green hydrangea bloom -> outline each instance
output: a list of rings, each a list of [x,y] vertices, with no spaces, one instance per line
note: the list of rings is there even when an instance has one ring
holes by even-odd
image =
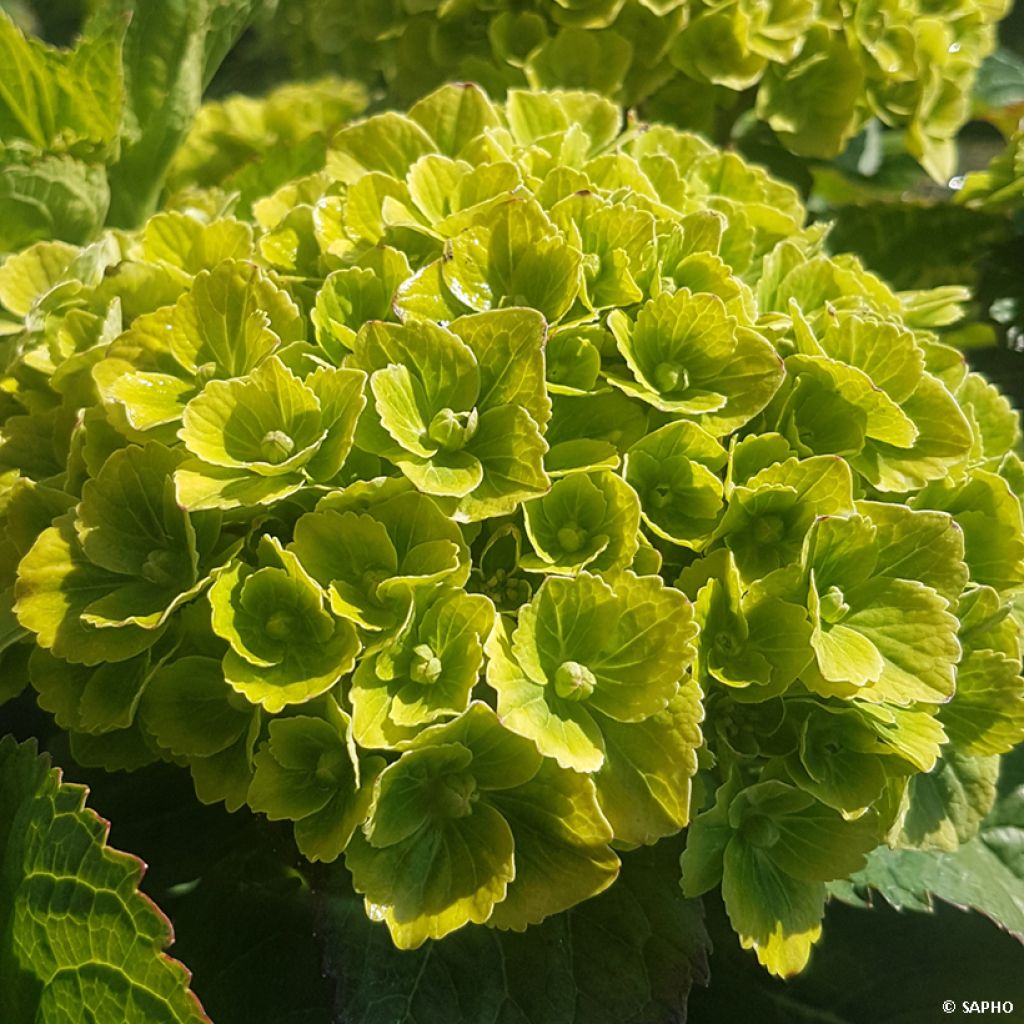
[[[688,894],[720,885],[739,939],[776,975],[800,971],[819,935],[827,883],[852,874],[879,845],[951,849],[975,828],[996,758],[1024,738],[1019,592],[1024,584],[1024,483],[1017,413],[932,330],[958,315],[948,292],[898,294],[849,255],[828,253],[826,229],[809,225],[795,190],[675,127],[627,122],[612,101],[587,92],[510,92],[500,104],[472,85],[448,86],[399,112],[353,121],[332,136],[320,168],[232,208],[215,186],[132,232],[108,232],[86,247],[41,241],[0,264],[0,519],[0,700],[31,684],[84,762],[131,768],[160,758],[189,766],[200,798],[290,821],[308,858],[345,861],[370,913],[406,948],[474,923],[521,930],[614,884],[620,850],[689,830],[681,880]],[[742,57],[732,74],[767,82],[811,14],[801,5],[707,11],[708,47],[672,46],[673,59],[697,66],[719,46]],[[566,28],[587,36],[629,4],[566,4]],[[978,806],[951,806],[958,773],[970,776]],[[650,17],[685,17],[683,5],[648,4]]]
[[[649,115],[695,130],[714,131],[750,105],[794,154],[833,157],[871,117],[903,130],[906,149],[942,182],[955,172],[955,136],[969,115],[969,97],[978,67],[995,46],[995,25],[1009,8],[1002,0],[980,4],[954,0],[926,3],[895,0],[791,0],[708,2],[701,0],[489,0],[404,2],[306,0],[301,4],[276,4],[264,18],[262,52],[289,60],[294,68],[337,71],[371,83],[383,82],[391,99],[408,104],[447,81],[476,80],[496,95],[517,87],[590,89]]]

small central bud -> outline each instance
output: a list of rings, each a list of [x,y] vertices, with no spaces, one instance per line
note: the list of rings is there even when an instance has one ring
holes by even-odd
[[[593,279],[597,277],[601,269],[601,261],[599,255],[595,253],[587,253],[583,255],[582,264],[584,272],[588,279]]]
[[[385,569],[381,567],[370,567],[363,572],[361,578],[362,586],[365,594],[372,600],[378,600],[378,589],[381,583],[390,578],[391,574]]]
[[[267,636],[274,640],[282,641],[288,638],[292,632],[294,627],[294,620],[292,615],[286,612],[279,611],[273,613],[268,619],[265,625],[265,629]]]
[[[840,622],[845,617],[849,610],[849,606],[846,602],[842,590],[836,586],[832,586],[822,596],[820,602],[820,616],[826,622],[833,624]]]
[[[178,564],[178,557],[173,553],[163,549],[156,549],[150,552],[141,570],[141,576],[148,581],[160,586],[174,585],[178,581],[176,571]]]
[[[757,542],[764,545],[770,545],[778,542],[783,538],[785,531],[785,525],[780,517],[775,515],[765,515],[756,519],[753,524],[753,535]]]
[[[478,413],[475,407],[469,412],[456,413],[451,408],[444,408],[433,417],[428,429],[428,439],[445,451],[459,450],[475,435],[478,423]]]
[[[673,493],[669,484],[665,483],[659,483],[652,488],[649,496],[650,504],[655,508],[660,509],[665,507],[672,501]]]
[[[338,770],[345,755],[341,750],[331,750],[320,753],[314,773],[315,781],[322,786],[335,786],[339,780]]]
[[[200,389],[204,387],[208,382],[216,377],[217,373],[217,363],[210,361],[198,366],[195,375],[196,382]]]
[[[568,553],[574,553],[578,551],[586,541],[587,535],[576,523],[572,523],[563,527],[557,531],[557,536],[558,542],[562,550]]]
[[[436,682],[442,673],[443,667],[441,659],[437,656],[428,644],[419,644],[413,650],[413,655],[410,667],[410,678],[417,683],[428,685]]]
[[[662,362],[655,369],[653,379],[659,392],[664,393],[685,389],[688,385],[688,379],[685,369],[672,363]]]
[[[452,774],[438,780],[434,792],[436,810],[441,816],[451,818],[462,818],[471,814],[479,795],[475,778],[466,771]]]
[[[716,633],[713,643],[716,649],[721,653],[728,656],[736,654],[740,648],[740,643],[733,634],[723,631]]]
[[[566,661],[559,666],[556,672],[554,682],[556,694],[563,699],[578,701],[588,698],[592,693],[596,685],[596,680],[592,672],[586,666],[574,661]]]
[[[266,433],[260,442],[260,451],[265,461],[276,464],[281,462],[288,458],[295,450],[295,443],[292,438],[282,431],[278,430],[271,430]]]
[[[770,819],[763,815],[754,815],[743,822],[741,832],[744,839],[753,846],[764,849],[770,848],[778,842],[780,835],[779,829]]]

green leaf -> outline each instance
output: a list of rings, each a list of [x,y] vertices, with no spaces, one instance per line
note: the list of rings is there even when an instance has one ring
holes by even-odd
[[[329,965],[339,976],[339,1009],[355,1024],[367,1024],[382,1012],[397,1024],[442,1018],[454,1024],[470,1024],[506,1016],[527,1024],[609,1024],[662,1020],[683,1012],[691,984],[705,977],[707,946],[698,902],[685,900],[672,883],[677,868],[675,849],[668,843],[625,855],[621,877],[607,892],[520,934],[490,929],[466,928],[415,953],[396,953],[385,930],[366,920],[362,907],[339,878],[323,895],[329,914]]]
[[[0,304],[17,317],[22,318],[28,314],[35,303],[59,283],[79,252],[75,247],[59,241],[38,242],[8,257],[0,267]]]
[[[0,1011],[8,1021],[71,1019],[85,1005],[112,1018],[135,1022],[203,1022],[208,1019],[188,987],[189,973],[163,953],[173,940],[170,924],[153,903],[137,892],[144,865],[136,859],[105,847],[107,824],[84,806],[86,789],[61,782],[60,774],[28,744],[18,746],[9,736],[0,740],[0,853],[3,863],[0,906],[4,906],[0,966],[6,983],[0,990]]]
[[[825,884],[794,879],[783,871],[756,845],[734,838],[726,847],[722,891],[730,921],[744,948],[753,948],[760,963],[776,976],[787,977],[802,971],[809,960],[811,948],[821,936],[821,923],[824,916]]]
[[[940,708],[940,718],[954,746],[965,754],[977,756],[1007,753],[1024,739],[1024,683],[1018,658],[998,651],[966,649],[964,658],[957,667],[956,691],[951,701]]]
[[[639,577],[627,572],[615,578],[614,588],[586,572],[572,578],[548,577],[529,605],[520,610],[519,625],[509,639],[498,629],[488,642],[488,683],[498,691],[498,711],[507,726],[534,741],[541,752],[578,771],[596,771],[603,762],[600,722],[605,716],[623,723],[639,722],[665,708],[678,689],[684,671],[695,653],[691,643],[696,632],[689,603],[682,594],[663,585],[658,577]]]
[[[277,476],[259,476],[246,471],[215,467],[195,459],[183,462],[175,472],[174,481],[177,499],[181,506],[192,512],[219,510],[228,510],[274,504],[301,490],[307,480],[298,472]]]
[[[544,356],[547,328],[542,316],[535,309],[511,308],[462,317],[448,326],[472,351],[476,358],[480,373],[480,387],[477,405],[481,412],[507,405],[514,405],[526,410],[542,431],[550,420],[551,406],[545,390]]]
[[[945,600],[924,584],[902,580],[888,580],[880,577],[843,592],[850,609],[839,624],[824,632],[835,640],[838,630],[845,646],[837,656],[834,677],[844,675],[857,689],[857,698],[907,705],[912,702],[943,703],[951,697],[955,689],[955,667],[962,651],[956,637],[956,619],[948,612]],[[853,660],[850,645],[865,651],[864,660]],[[819,653],[819,666],[826,672]]]
[[[115,451],[104,463],[96,477],[86,483],[77,511],[76,526],[84,553],[94,564],[110,571],[138,577],[167,592],[168,603],[195,584],[198,578],[198,553],[195,527],[190,518],[174,503],[172,479],[174,471],[181,461],[180,453],[151,442],[144,447],[132,446]],[[207,518],[206,526],[217,525]]]
[[[75,243],[85,243],[95,237],[103,223],[110,203],[110,191],[103,168],[64,155],[40,157],[23,161],[9,159],[0,163],[0,208],[2,223],[0,230],[0,247],[8,251],[15,251],[34,242],[55,239]]]
[[[677,832],[689,822],[691,779],[697,769],[697,750],[703,741],[700,726],[703,715],[699,691],[694,683],[682,686],[665,709],[639,723],[622,724],[605,719],[602,723],[606,761],[594,777],[600,806],[611,825],[616,839],[631,845],[649,844]]]
[[[958,599],[967,582],[968,570],[964,562],[964,538],[954,519],[945,514],[909,510],[906,506],[890,503],[858,502],[858,512],[869,517],[875,529],[875,541],[878,554],[874,570],[877,575],[893,578],[918,581],[933,589],[951,603]]]
[[[143,252],[147,260],[167,262],[191,274],[211,269],[224,260],[246,260],[252,257],[253,239],[252,228],[244,222],[227,218],[207,223],[190,214],[168,211],[155,216],[146,222],[142,232]]]
[[[824,24],[815,24],[808,33],[803,47],[796,60],[783,64],[770,64],[758,96],[758,112],[793,152],[805,156],[828,158],[835,156],[860,125],[856,110],[858,97],[864,86],[864,71],[855,51],[850,48],[841,34],[831,33]]]
[[[402,179],[416,160],[432,151],[434,143],[430,136],[411,118],[389,111],[347,126],[334,136],[328,156],[327,169],[333,178],[350,185],[368,172],[377,171]]]
[[[140,698],[146,687],[150,671],[150,661],[146,654],[115,664],[103,664],[96,668],[70,664],[54,657],[41,648],[35,648],[29,659],[29,676],[38,696],[40,706],[52,712],[61,727],[82,734],[107,735],[118,730],[129,730],[133,725]]]
[[[260,476],[280,476],[294,471],[309,462],[326,437],[319,402],[315,393],[290,372],[276,356],[270,356],[246,377],[224,381],[212,381],[186,406],[179,435],[190,452],[207,464],[231,470],[248,470]]]
[[[619,859],[609,846],[614,834],[599,807],[591,781],[573,772],[562,771],[547,759],[528,783],[496,793],[491,800],[512,829],[516,875],[504,899],[495,909],[488,923],[495,928],[521,931],[604,891],[619,875]]]
[[[551,698],[546,682],[538,683],[527,674],[513,653],[514,646],[500,617],[487,643],[487,682],[498,694],[498,711],[504,724],[518,734],[532,739],[541,753],[555,759],[561,767],[581,772],[598,771],[604,760],[604,744],[600,729],[591,713],[581,704]]]
[[[455,584],[463,583],[468,573],[468,553],[458,528],[429,497],[411,491],[389,496],[361,511],[334,509],[329,496],[321,510],[299,518],[289,550],[294,552],[309,575],[327,589],[333,612],[372,630],[395,625],[406,612],[404,600],[412,589],[446,581]]]
[[[470,522],[510,513],[520,503],[547,491],[550,484],[543,461],[548,449],[539,427],[525,407],[506,405],[488,410],[480,416],[478,428],[467,446],[467,453],[479,462],[482,475],[479,485],[460,501],[456,515],[459,521]]]
[[[199,272],[190,290],[175,305],[170,346],[173,356],[188,373],[195,374],[212,362],[210,377],[227,378],[245,376],[281,344],[304,339],[305,327],[297,306],[287,293],[276,285],[254,264],[226,260],[213,270]]]
[[[733,832],[724,848],[722,892],[729,918],[744,948],[753,948],[760,962],[772,973],[784,977],[800,972],[806,965],[813,945],[821,935],[821,921],[824,915],[825,882],[863,865],[865,853],[878,842],[877,825],[871,813],[851,822],[787,784],[772,780],[760,783],[739,792],[729,805],[728,820]],[[696,818],[695,828],[701,825],[703,816]],[[717,826],[713,810],[710,825]]]
[[[980,374],[969,373],[956,393],[957,401],[968,414],[976,435],[979,457],[987,461],[996,460],[1015,448],[1021,436],[1020,415],[994,385],[986,381]]]
[[[829,627],[820,622],[816,589],[812,589],[811,605],[810,609],[814,626],[811,642],[821,674],[827,681],[846,683],[856,687],[862,687],[879,679],[885,667],[884,658],[870,639],[859,632],[841,623]]]
[[[348,267],[334,272],[327,276],[317,294],[315,306],[311,315],[318,343],[336,363],[352,348],[359,326],[371,320],[383,320],[388,316],[392,297],[379,277],[371,269],[360,267]]]
[[[454,588],[438,586],[416,592],[409,617],[396,634],[384,643],[376,657],[365,657],[353,678],[350,697],[352,703],[354,736],[361,745],[368,748],[400,746],[415,735],[417,727],[458,715],[469,707],[471,691],[477,682],[483,662],[483,642],[493,626],[494,608],[486,596],[466,594]]]
[[[579,288],[580,253],[569,246],[535,201],[512,197],[493,209],[478,226],[469,228],[450,241],[450,257],[443,262],[441,270],[448,288],[470,309],[481,311],[507,306],[527,306],[539,311],[548,323],[556,323],[569,311]]]
[[[601,364],[600,344],[606,336],[603,328],[581,327],[557,332],[549,338],[545,352],[548,391],[552,394],[573,395],[582,395],[593,391],[598,383]]]
[[[74,51],[62,51],[25,37],[5,11],[0,17],[0,51],[5,65],[17,70],[0,103],[0,130],[6,139],[22,139],[41,149],[83,143],[101,151],[114,143],[119,125],[119,109],[122,101],[121,48],[124,26],[111,22],[105,32],[96,37],[82,39]]]
[[[1019,501],[1002,478],[983,470],[975,470],[964,483],[935,482],[911,499],[912,507],[938,509],[949,513],[963,531],[965,559],[973,582],[1002,590],[1014,588],[1024,581],[1024,522]]]
[[[596,32],[572,28],[561,28],[559,32],[532,52],[527,64],[527,78],[533,88],[551,88],[559,86],[569,86],[576,89],[586,89],[612,95],[619,89],[626,74],[632,54],[632,47],[628,40],[615,31],[607,30]]]
[[[644,404],[629,399],[618,391],[579,396],[555,396],[552,405],[552,418],[545,435],[551,447],[544,467],[553,476],[584,470],[618,467],[623,452],[646,434],[648,415]]]
[[[827,456],[815,456],[804,460],[790,459],[769,465],[752,475],[732,491],[726,512],[714,533],[733,551],[741,574],[746,581],[759,578],[799,557],[804,537],[817,516],[847,514],[853,512],[853,478],[844,460]]]
[[[595,310],[630,305],[642,301],[645,295],[635,279],[646,269],[655,247],[655,222],[653,216],[644,211],[614,206],[594,195],[577,193],[560,201],[551,211],[552,220],[574,241],[584,254],[585,305]]]
[[[866,437],[903,449],[911,448],[919,436],[919,431],[910,417],[862,370],[822,356],[795,355],[786,360],[787,373],[796,378],[809,378],[823,390],[837,394],[843,401],[863,414],[863,428]]]
[[[113,193],[110,222],[121,227],[134,227],[154,210],[175,150],[188,131],[201,102],[203,92],[220,63],[255,14],[253,0],[233,0],[213,6],[208,0],[178,2],[153,11],[134,0],[118,0],[102,13],[129,17],[124,46],[124,71],[125,99],[122,150],[110,173]]]
[[[268,739],[255,757],[255,772],[247,800],[254,811],[265,813],[272,820],[290,820],[295,822],[295,836],[300,849],[309,860],[333,861],[339,856],[369,812],[374,780],[385,764],[381,759],[371,758],[361,763],[353,759],[348,746],[348,715],[330,703],[327,719],[298,716],[270,722]]]
[[[891,323],[870,321],[851,315],[829,324],[821,339],[822,351],[833,359],[860,370],[870,378],[875,387],[880,388],[895,402],[901,404],[911,397],[921,380],[925,363],[925,354],[912,332]]]
[[[983,820],[991,810],[996,798],[1000,763],[997,757],[980,758],[961,755],[951,749],[929,773],[913,776],[909,788],[909,804],[897,845],[906,848],[954,852],[976,835]]]
[[[750,688],[748,693],[733,693],[734,699],[760,701],[785,690],[807,666],[813,655],[811,644],[812,634],[805,609],[768,594],[741,593],[741,581],[730,552],[721,549],[683,572],[676,585],[696,595],[695,616],[701,628],[696,676],[703,686],[710,678],[735,689]]]
[[[227,685],[219,658],[189,655],[159,666],[148,678],[139,711],[146,731],[152,734],[158,744],[176,755],[186,757],[211,757],[227,750],[246,733],[254,715],[254,710]]]
[[[319,403],[321,427],[327,432],[317,451],[304,468],[307,475],[316,482],[328,482],[338,475],[352,450],[357,422],[366,403],[365,392],[365,377],[360,371],[320,367],[304,379],[304,384],[316,396]]]
[[[469,805],[470,794],[478,791],[471,772],[472,752],[460,744],[441,744],[407,752],[381,775],[365,837],[356,832],[346,852],[346,865],[352,873],[354,887],[365,895],[368,903],[380,907],[379,916],[388,923],[394,943],[401,949],[415,949],[429,938],[439,939],[469,922],[484,923],[514,877],[513,836],[503,816],[489,804],[480,799]],[[388,802],[422,800],[433,790],[435,800],[414,818],[401,821],[400,831],[386,830]]]
[[[860,816],[881,797],[887,780],[886,766],[878,751],[875,735],[856,713],[825,706],[821,710],[815,709],[808,714],[801,729],[799,752],[787,758],[787,770],[797,785],[823,803],[851,818]]]
[[[925,373],[914,393],[901,406],[903,412],[912,420],[917,432],[917,440],[905,450],[882,442],[874,442],[861,454],[851,459],[851,465],[872,484],[880,490],[901,493],[923,487],[930,482],[946,479],[950,472],[963,464],[972,447],[973,437],[970,426],[953,397],[939,380]]]
[[[466,146],[487,128],[498,127],[500,123],[499,115],[482,89],[471,83],[452,83],[437,90],[417,102],[409,111],[410,118],[418,123],[431,137],[440,152],[451,157],[458,157]]]
[[[1003,759],[1000,783],[1002,794],[977,835],[954,852],[878,849],[870,856],[866,867],[850,879],[855,893],[865,895],[874,890],[897,909],[931,910],[935,899],[943,900],[961,908],[974,908],[989,917],[1020,941],[1024,941],[1024,914],[1021,909],[1024,892],[1020,853],[1024,842],[1024,825],[1021,814],[1021,777],[1019,756]]]

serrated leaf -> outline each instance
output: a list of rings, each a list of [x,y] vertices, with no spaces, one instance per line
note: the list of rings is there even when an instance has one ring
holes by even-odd
[[[330,968],[338,977],[345,995],[339,1009],[346,1024],[367,1024],[383,1011],[397,1024],[409,1024],[443,1015],[454,1024],[471,1024],[508,1015],[529,1024],[651,1024],[682,1012],[691,985],[705,976],[706,939],[697,902],[685,900],[668,882],[677,871],[673,845],[662,844],[626,855],[620,881],[606,893],[521,934],[468,928],[415,953],[395,954],[384,929],[367,922],[361,905],[340,882],[323,895],[330,910]],[[609,933],[618,937],[614,945],[606,940]]]
[[[909,804],[897,845],[916,849],[954,852],[973,838],[995,802],[999,765],[998,757],[966,757],[951,749],[930,772],[912,777],[908,790]]]
[[[209,1020],[189,988],[189,972],[163,953],[173,940],[169,920],[137,890],[144,866],[139,860],[106,847],[107,824],[84,806],[86,789],[61,782],[60,774],[28,744],[19,746],[9,736],[0,741],[0,853],[4,865],[0,904],[4,907],[0,964],[5,981],[0,993],[0,1011],[8,1021],[79,1019],[84,1011],[130,1022],[186,1022],[198,1024]]]
[[[879,849],[870,856],[866,867],[851,878],[855,890],[864,893],[875,890],[897,909],[931,910],[935,898],[963,908],[974,908],[989,917],[1020,941],[1024,941],[1024,864],[1020,858],[1024,844],[1024,825],[1021,818],[1021,775],[1018,757],[1011,756],[1002,761],[1001,780],[1002,796],[976,836],[955,852],[937,852]]]

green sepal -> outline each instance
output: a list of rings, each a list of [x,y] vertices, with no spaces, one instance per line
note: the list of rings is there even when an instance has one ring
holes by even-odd
[[[349,717],[331,701],[327,701],[327,718],[300,715],[271,721],[268,728],[269,737],[255,755],[255,771],[248,795],[250,808],[275,820],[293,820],[297,844],[304,856],[313,861],[332,862],[341,854],[368,814],[375,780],[386,764],[381,758],[353,759],[348,737]]]
[[[353,668],[360,646],[354,625],[347,620],[337,618],[324,608],[324,596],[316,581],[305,572],[295,555],[282,549],[277,542],[265,537],[260,547],[260,569],[237,561],[217,572],[209,594],[214,632],[229,642],[230,649],[223,659],[224,678],[236,691],[274,715],[287,705],[306,702],[325,692]]]
[[[572,578],[548,577],[529,604],[520,609],[518,626],[510,636],[500,620],[488,643],[488,683],[498,692],[498,710],[506,726],[533,740],[541,752],[578,771],[595,772],[604,762],[600,723],[605,716],[622,723],[639,722],[667,707],[695,653],[691,642],[696,634],[690,604],[681,593],[665,586],[657,577],[637,577],[628,571],[616,577],[611,585],[586,572]]]
[[[518,562],[525,571],[568,574],[587,568],[591,572],[612,572],[628,567],[637,551],[640,520],[640,504],[635,491],[620,477],[608,472],[574,474],[556,481],[547,495],[524,505],[525,528],[536,553],[522,556]]]
[[[465,582],[469,571],[469,553],[458,527],[445,516],[433,499],[412,491],[386,496],[363,510],[340,510],[333,496],[329,496],[316,512],[303,515],[296,524],[290,549],[313,579],[326,589],[333,612],[366,629],[377,630],[396,625],[406,614],[406,603],[411,590],[445,581],[457,586]]]
[[[375,653],[364,658],[355,673],[349,695],[353,708],[353,731],[359,745],[369,748],[401,748],[416,735],[418,728],[465,712],[483,664],[483,642],[493,626],[494,608],[488,598],[441,585],[415,594],[409,618],[394,636]]]
[[[682,420],[677,420],[649,433],[626,451],[623,474],[640,498],[642,516],[646,525],[660,537],[695,550],[701,550],[710,538],[723,506],[723,488],[718,472],[726,463],[726,452],[715,439],[698,425]]]

